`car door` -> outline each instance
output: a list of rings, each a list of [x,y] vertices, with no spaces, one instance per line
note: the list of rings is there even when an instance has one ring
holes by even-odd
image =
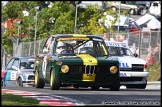
[[[19,59],[17,58],[16,57],[11,67],[13,69],[9,72],[11,72],[10,76],[11,80],[16,80],[17,77],[16,76],[19,71]]]
[[[52,57],[53,51],[53,50],[54,36],[53,38],[52,36],[48,38],[43,48],[43,56],[45,57],[42,57],[42,61],[43,59],[42,64],[42,73],[44,78],[46,78],[47,76],[46,77],[47,70],[48,58],[51,57]],[[48,74],[48,78],[50,74],[49,75],[49,71]]]
[[[18,60],[16,58],[12,58],[9,62],[6,67],[6,74],[5,72],[4,82],[5,86],[8,86],[10,84],[8,82],[12,80],[16,80],[16,73],[18,69],[16,69],[16,66],[18,66]]]

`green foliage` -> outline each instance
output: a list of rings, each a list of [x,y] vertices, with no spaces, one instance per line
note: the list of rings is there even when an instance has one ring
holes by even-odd
[[[149,71],[149,74],[148,81],[156,81],[160,80],[161,76],[161,62],[159,61],[155,61],[157,62],[153,65],[149,66],[147,70]]]
[[[22,40],[26,42],[30,41],[34,41],[35,31],[36,17],[36,12],[35,8],[36,6],[40,6],[43,8],[42,9],[37,11],[39,12],[37,16],[38,21],[37,22],[37,30],[36,34],[37,36],[37,40],[45,38],[48,36],[46,31],[47,31],[51,34],[56,34],[63,33],[70,34],[74,33],[75,14],[76,10],[76,6],[75,2],[71,1],[65,1],[67,2],[61,1],[53,1],[53,3],[52,8],[48,8],[45,4],[45,2],[39,1],[13,1],[8,3],[5,7],[2,7],[2,18],[4,22],[10,18],[20,20],[21,18],[23,22],[20,28],[19,33],[23,33],[24,34],[22,38]],[[105,15],[102,14],[106,11],[107,13],[112,15],[117,18],[117,12],[110,10],[105,10],[102,8],[97,8],[94,6],[90,6],[86,8],[82,8],[78,7],[77,10],[78,10],[77,15],[77,26],[76,26],[79,32],[83,34],[102,34],[107,31],[106,30],[103,26],[99,26],[98,21],[100,19]],[[13,46],[11,41],[6,41],[9,40],[5,38],[7,38],[11,35],[9,30],[6,30],[6,33],[2,35],[2,45],[4,45],[7,50],[7,52],[12,53],[12,46]],[[15,21],[13,29],[12,27],[13,32],[12,37],[13,35],[15,39],[18,37],[18,25]],[[29,16],[23,16],[23,10],[26,8],[29,13]],[[52,23],[48,20],[51,18],[55,18],[54,23]]]

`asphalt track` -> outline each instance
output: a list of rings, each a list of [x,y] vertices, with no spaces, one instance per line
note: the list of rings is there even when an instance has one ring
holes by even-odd
[[[161,104],[160,98],[161,82],[157,81],[158,82],[148,82],[146,89],[126,89],[126,87],[125,86],[121,86],[120,91],[109,91],[109,89],[101,89],[98,91],[93,91],[86,88],[87,89],[74,89],[73,87],[61,88],[62,89],[56,91],[48,89],[50,88],[48,87],[47,87],[44,89],[39,89],[41,90],[36,89],[33,87],[22,87],[24,88],[18,87],[4,87],[2,88],[2,92],[14,94],[19,95],[21,95],[25,97],[30,97],[38,99],[40,102],[40,104],[47,104],[51,106],[74,106],[95,105],[132,105],[130,104],[137,105],[152,105],[156,106]]]

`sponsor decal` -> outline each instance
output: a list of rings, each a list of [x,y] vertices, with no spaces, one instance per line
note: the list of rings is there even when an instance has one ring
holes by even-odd
[[[4,82],[5,86],[8,86],[8,81],[10,80],[11,70],[8,70],[5,74],[4,78]]]
[[[75,34],[72,35],[75,37],[87,37],[87,35]]]
[[[43,60],[42,68],[42,72],[44,79],[46,76],[46,72],[47,60],[47,56],[45,56]]]
[[[82,46],[84,47],[92,47],[93,45],[92,41],[91,41],[87,42],[87,43]]]
[[[121,73],[120,71],[120,77],[126,77],[128,75],[125,73]]]
[[[129,68],[128,63],[122,62],[124,61],[119,61],[119,66],[123,68]]]
[[[128,68],[128,66],[129,68],[128,63],[119,63],[120,67]]]
[[[68,37],[64,38],[59,38],[58,41],[62,41],[75,40],[90,40],[90,38],[82,37]]]
[[[102,39],[94,38],[93,39],[94,41],[98,41],[102,42]]]
[[[106,46],[110,46],[121,47],[127,47],[125,43],[121,43],[109,42],[105,42]]]

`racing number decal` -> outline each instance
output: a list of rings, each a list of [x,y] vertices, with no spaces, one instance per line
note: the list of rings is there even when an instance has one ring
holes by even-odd
[[[47,60],[47,56],[45,56],[43,60],[42,68],[42,72],[44,79],[46,76],[46,72]]]

